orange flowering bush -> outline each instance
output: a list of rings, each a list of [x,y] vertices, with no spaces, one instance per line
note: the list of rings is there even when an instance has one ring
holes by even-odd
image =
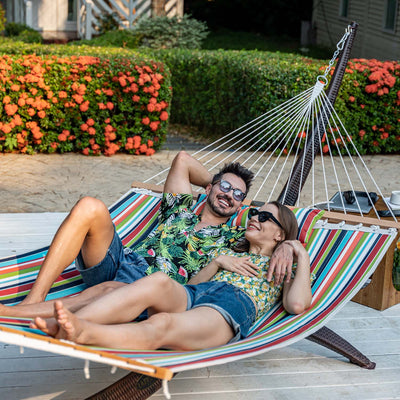
[[[29,153],[40,152],[65,152],[78,151],[84,154],[99,154],[112,155],[119,151],[123,151],[133,154],[141,154],[152,155],[165,141],[171,96],[170,77],[162,64],[142,59],[100,58],[92,56],[72,56],[68,57],[27,55],[10,57],[5,55],[0,57],[0,151]]]
[[[349,61],[341,89],[336,103],[335,108],[347,131],[352,137],[353,142],[361,154],[372,153],[392,153],[400,151],[400,63],[395,61],[380,61],[373,59],[353,59]]]

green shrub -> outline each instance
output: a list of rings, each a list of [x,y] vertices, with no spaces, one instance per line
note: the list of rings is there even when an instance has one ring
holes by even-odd
[[[166,63],[172,72],[173,99],[171,115],[173,122],[195,126],[209,134],[220,133],[226,133],[239,127],[269,110],[285,100],[292,97],[311,85],[315,83],[318,72],[318,65],[313,61],[299,57],[274,53],[238,51],[212,51],[163,50],[151,52]]]
[[[0,72],[3,88],[0,92],[0,102],[3,106],[0,110],[0,151],[29,153],[38,152],[61,152],[78,151],[84,154],[100,154],[111,155],[118,151],[124,151],[135,154],[152,154],[164,143],[169,115],[168,108],[171,95],[169,74],[163,65],[141,56],[132,54],[129,58],[116,57],[72,56],[46,56],[28,55],[12,56],[4,55],[0,57]],[[63,45],[64,52],[68,47]]]
[[[113,47],[118,47],[131,49],[135,49],[139,47],[140,36],[131,30],[125,29],[123,30],[113,30],[106,33],[91,40],[83,40],[71,42],[70,41],[69,45],[79,45],[77,46],[85,45],[90,46]]]
[[[89,44],[90,41],[78,41],[69,43],[65,45],[51,44],[44,44],[35,43],[29,44],[18,41],[15,41],[15,38],[4,37],[0,39],[0,54],[15,55],[25,55],[29,54],[44,55],[74,56],[78,55],[90,55],[102,57],[134,57],[139,53],[133,52],[127,48],[116,47],[103,45],[102,46]],[[116,32],[109,32],[108,35]]]
[[[194,49],[200,48],[202,42],[206,37],[208,33],[206,24],[191,18],[188,14],[182,17],[174,16],[175,17],[160,16],[149,18],[140,18],[133,30],[141,37],[141,46],[148,47],[155,49],[181,48]]]
[[[43,39],[40,33],[36,31],[27,30],[23,30],[19,35],[15,37],[15,39],[25,43],[42,43]]]
[[[5,25],[5,32],[6,36],[10,37],[14,37],[20,35],[23,31],[27,31],[36,32],[34,29],[25,24],[19,23],[10,22]]]

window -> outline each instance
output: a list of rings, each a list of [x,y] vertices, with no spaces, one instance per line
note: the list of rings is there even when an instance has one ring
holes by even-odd
[[[340,0],[340,4],[339,15],[341,17],[348,17],[349,0]]]
[[[76,0],[68,0],[68,12],[67,21],[76,21],[77,17],[76,13],[77,9],[77,7]]]
[[[397,0],[386,0],[385,7],[384,25],[384,29],[390,31],[394,32],[396,27],[397,4]]]

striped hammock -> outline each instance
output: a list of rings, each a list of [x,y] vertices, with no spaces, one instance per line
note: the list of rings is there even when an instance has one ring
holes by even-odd
[[[169,381],[175,372],[229,362],[288,345],[308,336],[319,329],[356,294],[374,271],[396,235],[396,228],[383,229],[376,227],[353,226],[344,223],[332,224],[320,218],[323,212],[315,209],[301,209],[293,209],[300,226],[300,240],[309,241],[306,246],[311,258],[311,270],[317,276],[312,286],[313,299],[311,308],[301,315],[290,315],[285,312],[280,302],[265,315],[254,323],[247,338],[238,342],[214,348],[188,352],[160,350],[154,351],[117,350],[71,344],[48,337],[41,332],[29,328],[30,319],[4,317],[0,317],[0,341],[103,363],[135,371]],[[110,208],[110,213],[125,246],[131,246],[149,235],[157,224],[157,218],[160,202],[160,196],[135,190],[131,190]],[[19,303],[33,284],[48,247],[27,254],[0,259],[0,302],[9,305]],[[68,267],[54,284],[47,298],[52,299],[76,294],[86,288],[73,264]],[[231,218],[229,223],[246,225],[248,207],[244,207],[239,213]],[[194,207],[195,212],[200,212],[205,199],[201,197]]]

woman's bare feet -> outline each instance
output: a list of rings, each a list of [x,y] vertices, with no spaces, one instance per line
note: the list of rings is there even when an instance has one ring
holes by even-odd
[[[63,339],[82,344],[82,333],[86,324],[91,324],[83,320],[81,320],[65,308],[61,300],[56,300],[54,303],[54,318],[45,319],[37,317],[30,323],[30,327],[34,329],[38,329],[49,335],[59,339]]]
[[[85,321],[81,320],[68,310],[66,309],[61,301],[56,301],[54,305],[54,312],[59,328],[56,338],[63,339],[71,341],[78,343],[82,343],[81,336],[83,328]]]
[[[9,316],[8,309],[8,307],[0,303],[0,315],[5,316]]]

